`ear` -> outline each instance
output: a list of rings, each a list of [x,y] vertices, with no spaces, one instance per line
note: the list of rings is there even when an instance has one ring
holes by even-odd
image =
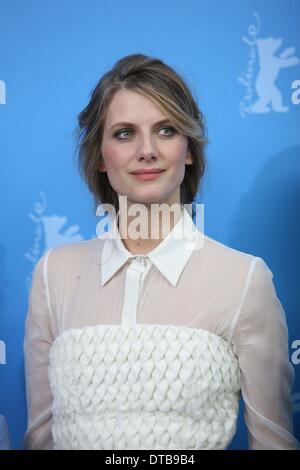
[[[106,172],[106,168],[104,163],[99,163],[97,167],[97,170],[100,172]]]
[[[185,164],[190,165],[194,164],[193,163],[193,159],[192,155],[190,151],[188,151],[186,155],[186,159]]]

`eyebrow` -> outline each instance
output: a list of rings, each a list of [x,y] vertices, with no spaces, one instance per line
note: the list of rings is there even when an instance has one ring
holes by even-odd
[[[108,130],[109,130],[116,126],[136,126],[136,124],[128,122],[116,122],[110,126]],[[159,125],[165,124],[167,123],[171,123],[170,119],[166,118],[162,120],[157,122],[153,125],[153,127]]]

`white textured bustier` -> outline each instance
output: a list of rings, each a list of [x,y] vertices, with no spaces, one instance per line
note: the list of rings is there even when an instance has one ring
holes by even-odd
[[[131,325],[122,324],[118,325],[100,325],[68,330],[56,338],[50,349],[49,380],[53,398],[53,422],[52,431],[55,449],[151,449],[180,449],[184,450],[211,449],[225,449],[235,433],[240,393],[240,371],[237,358],[233,353],[232,344],[225,339],[205,330],[181,326],[140,324]]]

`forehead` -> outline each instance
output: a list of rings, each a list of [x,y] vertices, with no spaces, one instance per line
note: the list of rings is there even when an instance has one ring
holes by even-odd
[[[116,92],[111,101],[108,108],[106,117],[107,125],[110,125],[115,119],[122,120],[126,120],[134,122],[138,119],[160,119],[167,118],[167,114],[151,99],[141,93],[126,89],[121,89]]]

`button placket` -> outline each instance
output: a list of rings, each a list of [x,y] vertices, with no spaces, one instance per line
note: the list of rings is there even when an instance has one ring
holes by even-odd
[[[135,259],[141,264],[143,264],[145,267],[145,260],[143,256],[139,256],[138,254]]]
[[[126,275],[125,287],[124,302],[122,314],[122,323],[132,324],[136,324],[137,307],[139,299],[140,291],[140,281],[143,274],[145,270],[145,262],[142,257],[134,257],[130,265],[127,270]],[[138,258],[141,260],[139,262]]]

